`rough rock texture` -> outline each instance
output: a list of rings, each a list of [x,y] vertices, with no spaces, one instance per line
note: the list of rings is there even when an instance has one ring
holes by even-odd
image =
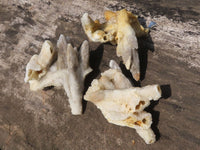
[[[153,144],[156,140],[156,136],[151,128],[152,122],[152,117],[150,113],[143,110],[150,105],[150,101],[152,100],[156,101],[161,98],[161,90],[159,85],[150,85],[143,87],[133,87],[130,81],[123,74],[119,66],[115,61],[111,60],[109,66],[111,68],[102,73],[100,79],[94,79],[91,84],[84,96],[84,99],[96,105],[98,109],[100,109],[102,113],[109,123],[113,123],[113,124],[121,126],[125,126],[136,129],[136,131],[139,135],[144,140],[146,144]]]
[[[30,90],[35,91],[42,90],[49,87],[63,88],[67,94],[72,114],[74,115],[78,115],[82,114],[82,100],[84,89],[84,79],[92,70],[89,65],[89,44],[87,40],[83,42],[79,50],[75,47],[72,47],[71,43],[66,43],[66,38],[61,34],[57,43],[57,48],[53,48],[53,46],[51,42],[47,40],[44,42],[39,55],[33,55],[28,63],[26,67],[25,82],[28,82],[30,86]]]
[[[109,150],[114,149],[172,149],[176,150],[183,149],[199,149],[200,145],[200,132],[199,128],[200,124],[200,76],[200,55],[199,51],[200,47],[200,28],[199,19],[200,11],[199,0],[151,1],[141,1],[137,0],[133,2],[129,0],[94,1],[82,0],[54,0],[50,1],[44,0],[1,0],[0,3],[0,112],[0,149],[6,150],[17,149],[43,149],[78,149],[105,149]],[[107,122],[104,118],[99,110],[92,104],[88,102],[84,113],[81,117],[71,115],[69,104],[66,100],[66,96],[64,90],[51,89],[52,90],[34,92],[30,91],[28,85],[24,83],[25,67],[31,56],[39,53],[42,43],[47,39],[51,40],[55,44],[58,38],[61,33],[69,37],[69,41],[74,43],[77,47],[87,38],[81,26],[80,19],[84,12],[88,12],[92,17],[96,18],[103,19],[102,12],[108,9],[115,11],[124,8],[140,16],[140,20],[143,24],[146,18],[147,26],[150,21],[157,21],[157,26],[152,29],[149,39],[139,39],[139,51],[141,71],[141,78],[142,82],[135,82],[130,78],[133,83],[137,86],[143,86],[156,83],[162,86],[163,97],[159,102],[159,106],[154,103],[146,110],[152,113],[153,121],[152,127],[157,136],[157,142],[151,145],[146,145],[142,139],[138,137],[134,130],[129,128],[116,126]],[[110,58],[118,62],[122,61],[115,55],[115,48],[111,45],[102,45],[95,43],[90,43],[91,51],[90,63],[94,71],[88,77],[84,87],[88,87],[92,79],[99,76],[99,72],[107,71]],[[123,69],[127,76],[130,77],[130,73]],[[136,143],[133,145],[132,140]]]
[[[82,16],[81,21],[84,30],[89,39],[94,42],[108,43],[109,42],[113,45],[117,45],[116,48],[116,52],[117,56],[122,58],[123,62],[126,67],[132,74],[133,78],[137,81],[139,81],[140,77],[140,67],[138,51],[138,43],[137,38],[148,35],[149,29],[145,28],[141,25],[140,24],[137,17],[133,14],[125,9],[124,9],[114,12],[109,10],[105,11],[104,12],[104,16],[107,22],[99,23],[99,20],[97,20],[93,21],[91,17],[86,13]]]

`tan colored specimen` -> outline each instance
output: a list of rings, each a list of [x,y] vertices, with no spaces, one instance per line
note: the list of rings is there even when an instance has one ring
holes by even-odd
[[[161,96],[161,91],[159,85],[151,85],[140,88],[141,87],[132,87],[130,82],[122,73],[119,67],[115,62],[111,60],[110,63],[110,69],[101,74],[101,78],[99,80],[95,79],[87,91],[84,97],[85,100],[90,101],[96,105],[101,111],[107,120],[111,123],[122,126],[126,126],[131,128],[135,128],[137,133],[142,137],[147,144],[155,143],[155,135],[151,129],[152,119],[151,114],[144,111],[145,107],[149,106],[151,100],[158,100]]]
[[[82,15],[81,21],[83,28],[89,39],[94,42],[99,42],[103,43],[110,42],[114,45],[117,44],[117,55],[118,57],[122,57],[123,62],[128,70],[130,70],[135,80],[138,81],[140,78],[140,73],[139,58],[137,50],[138,50],[138,46],[137,37],[145,36],[147,35],[149,31],[148,29],[144,29],[140,24],[137,18],[138,17],[134,15],[130,12],[124,9],[116,12],[109,11],[105,11],[104,15],[106,20],[106,22],[101,24],[98,20],[93,21],[86,12],[83,16]]]

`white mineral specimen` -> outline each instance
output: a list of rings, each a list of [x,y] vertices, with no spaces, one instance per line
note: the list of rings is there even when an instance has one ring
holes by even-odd
[[[110,65],[111,69],[108,70],[101,74],[101,78],[99,80],[95,79],[87,91],[84,97],[85,100],[90,101],[96,105],[101,111],[105,117],[109,122],[117,125],[130,127],[135,128],[137,132],[144,140],[148,144],[155,143],[155,135],[151,129],[152,119],[151,114],[143,110],[150,104],[150,100],[158,100],[161,96],[161,90],[159,85],[151,85],[140,88],[141,87],[132,87],[130,82],[122,73],[118,65],[114,61],[110,61]]]
[[[35,79],[37,80],[44,76],[46,73],[53,60],[53,56],[55,55],[55,51],[51,42],[47,40],[43,43],[41,51],[39,55],[33,55],[30,60],[26,67],[25,82],[29,82],[27,81]]]
[[[57,61],[52,65],[53,52],[50,56],[50,48],[54,52],[51,45],[50,41],[45,41],[43,45],[42,50],[39,56],[35,55],[33,56],[27,65],[26,69],[26,73],[25,82],[29,81],[30,85],[30,89],[34,91],[43,89],[43,88],[51,86],[60,87],[64,88],[68,96],[72,114],[77,115],[82,114],[82,101],[84,86],[84,80],[87,74],[93,70],[89,66],[89,45],[87,41],[83,41],[80,51],[77,51],[77,47],[73,48],[71,44],[67,44],[64,36],[61,34],[57,43],[58,50]]]
[[[144,29],[140,24],[136,16],[129,12],[124,9],[116,12],[108,11],[107,10],[104,14],[105,18],[108,22],[100,24],[98,20],[93,21],[86,12],[81,18],[81,22],[84,30],[89,39],[94,42],[102,42],[100,43],[110,42],[113,44],[117,44],[117,55],[118,57],[122,57],[123,62],[128,70],[130,70],[135,80],[138,81],[140,78],[140,70],[138,52],[137,53],[138,45],[137,38],[135,37],[140,37],[148,34],[148,29]]]

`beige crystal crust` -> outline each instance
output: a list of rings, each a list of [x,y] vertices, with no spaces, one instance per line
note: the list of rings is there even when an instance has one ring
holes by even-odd
[[[138,46],[137,37],[139,37],[147,35],[149,31],[148,29],[144,29],[140,24],[137,18],[138,17],[134,15],[130,12],[124,9],[116,12],[109,11],[105,11],[104,15],[106,20],[106,22],[101,24],[98,20],[93,21],[87,13],[84,14],[81,19],[81,22],[84,30],[89,39],[94,42],[99,42],[103,43],[110,42],[114,45],[117,44],[117,48],[116,52],[118,57],[122,57],[123,62],[128,70],[130,70],[135,80],[138,81],[140,78],[140,73],[139,58],[137,50],[138,50]]]
[[[54,50],[51,41],[45,41],[42,47],[40,54],[32,56],[32,57],[26,67],[25,82],[29,82],[31,90],[35,91],[44,89],[46,87],[53,86],[58,87],[62,87],[66,91],[71,109],[72,115],[77,115],[82,114],[82,101],[84,86],[84,80],[87,74],[93,70],[89,66],[89,46],[88,41],[84,41],[81,46],[80,51],[78,51],[76,47],[74,49],[71,44],[67,44],[64,36],[60,35],[59,39],[57,42],[58,51]],[[57,60],[53,65],[52,63],[56,53],[57,53]]]
[[[55,51],[52,44],[49,40],[47,40],[43,43],[41,51],[39,55],[33,55],[30,60],[26,67],[26,72],[24,81],[27,82],[34,79],[37,80],[43,77],[46,73],[53,60],[55,53]]]
[[[159,85],[149,85],[141,88],[139,87],[132,87],[130,82],[122,73],[118,65],[112,59],[110,62],[110,69],[102,73],[99,80],[95,79],[91,84],[84,97],[85,100],[90,101],[96,105],[101,111],[105,118],[111,123],[122,126],[125,126],[136,129],[136,131],[144,140],[148,144],[155,143],[155,135],[151,129],[152,119],[151,114],[144,111],[145,107],[149,106],[151,100],[158,100],[161,96],[161,91]]]

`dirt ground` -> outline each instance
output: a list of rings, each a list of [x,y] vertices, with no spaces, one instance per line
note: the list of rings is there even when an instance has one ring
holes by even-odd
[[[119,0],[103,1],[93,0],[54,0],[50,1],[44,0],[0,0],[0,150],[7,150],[107,150],[129,150],[133,149],[144,150],[166,149],[175,150],[185,149],[184,150],[200,149],[200,49],[200,0],[194,0],[154,1],[150,0],[144,1]],[[71,115],[70,109],[67,96],[64,90],[53,89],[45,91],[31,92],[28,84],[24,84],[25,68],[27,63],[33,54],[38,54],[45,39],[49,39],[55,44],[60,34],[66,35],[75,46],[79,46],[83,40],[87,39],[79,21],[84,12],[90,13],[93,19],[99,19],[103,22],[103,10],[119,10],[124,8],[138,15],[140,20],[144,26],[151,21],[157,22],[157,26],[152,29],[148,38],[139,39],[139,49],[141,72],[141,81],[137,82],[132,79],[129,72],[123,71],[130,79],[135,86],[144,86],[150,84],[160,84],[162,89],[163,95],[159,102],[153,103],[145,110],[152,114],[153,120],[152,128],[156,134],[157,138],[156,144],[146,145],[142,139],[138,136],[134,129],[109,124],[98,109],[91,103],[85,103],[85,110],[82,116],[75,116]],[[99,77],[100,73],[108,69],[108,62],[113,59],[120,63],[121,59],[116,56],[115,49],[116,47],[109,44],[94,43],[90,42],[90,64],[94,71],[86,78],[85,89],[89,86],[92,80]],[[135,144],[131,143],[134,139]]]

